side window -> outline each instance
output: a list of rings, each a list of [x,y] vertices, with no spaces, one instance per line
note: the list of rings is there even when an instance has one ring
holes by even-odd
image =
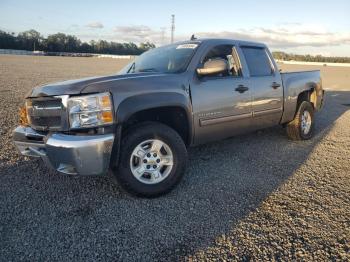
[[[226,60],[229,69],[227,73],[223,73],[218,75],[211,75],[215,77],[221,76],[222,77],[231,76],[236,77],[241,76],[241,72],[240,67],[236,59],[236,55],[235,53],[234,46],[232,45],[219,45],[210,49],[205,56],[203,60],[203,64],[209,60],[222,59]]]
[[[272,75],[274,71],[269,57],[264,48],[254,47],[241,47],[243,53],[248,66],[249,70],[251,76],[268,76]]]

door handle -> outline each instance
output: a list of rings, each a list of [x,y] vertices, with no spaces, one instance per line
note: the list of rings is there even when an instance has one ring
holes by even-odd
[[[273,89],[276,89],[281,86],[279,83],[275,82],[273,82],[271,86]]]
[[[249,88],[243,85],[240,85],[234,90],[240,93],[243,93],[247,91],[248,89],[249,91]]]

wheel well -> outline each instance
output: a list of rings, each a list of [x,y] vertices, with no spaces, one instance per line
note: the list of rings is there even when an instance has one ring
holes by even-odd
[[[301,92],[298,96],[297,105],[297,111],[300,105],[303,101],[310,101],[313,106],[315,109],[316,98],[317,100],[316,92],[312,87],[312,89],[305,91]]]
[[[159,122],[168,126],[174,129],[182,138],[185,144],[188,145],[190,144],[190,129],[187,114],[183,108],[174,106],[175,107],[169,106],[171,107],[160,107],[143,110],[135,113],[128,118],[126,122],[123,123],[123,127],[122,136],[126,134],[133,125],[138,124],[142,122],[151,121]]]

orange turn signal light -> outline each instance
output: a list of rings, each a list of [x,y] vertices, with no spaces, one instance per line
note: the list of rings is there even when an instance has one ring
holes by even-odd
[[[25,107],[24,106],[20,108],[19,111],[19,119],[20,125],[24,126],[28,126],[29,124],[27,116],[27,111]]]
[[[103,108],[111,108],[111,101],[109,96],[102,96],[100,99],[101,104]]]
[[[113,121],[113,115],[111,111],[105,111],[101,113],[101,118],[102,122],[107,123],[112,123]]]

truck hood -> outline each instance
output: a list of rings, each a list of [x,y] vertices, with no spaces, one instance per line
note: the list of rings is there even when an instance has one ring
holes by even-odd
[[[33,88],[27,95],[26,98],[33,97],[55,96],[60,95],[75,95],[83,93],[84,89],[89,86],[93,85],[94,86],[103,86],[105,82],[109,84],[113,83],[113,86],[116,86],[118,82],[123,81],[134,80],[152,77],[152,78],[160,76],[164,76],[166,74],[154,73],[141,73],[137,74],[130,74],[116,75],[97,77],[92,77],[80,79],[64,81],[62,82],[53,83]]]

